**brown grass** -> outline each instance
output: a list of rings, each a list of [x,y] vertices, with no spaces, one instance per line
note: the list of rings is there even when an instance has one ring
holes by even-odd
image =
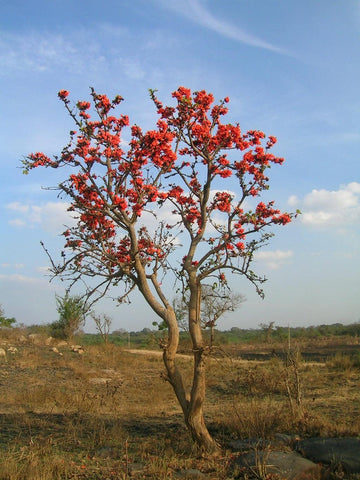
[[[160,376],[163,369],[161,355],[155,354],[139,355],[111,345],[105,349],[101,346],[87,347],[83,355],[75,354],[65,347],[61,348],[62,357],[42,345],[19,344],[7,337],[8,344],[16,345],[19,353],[8,356],[0,365],[0,480],[11,480],[169,478],[178,470],[197,468],[211,478],[221,480],[229,477],[228,467],[231,462],[231,454],[225,451],[221,461],[197,456],[184,426],[182,415],[171,388]],[[211,432],[224,447],[229,440],[236,438],[272,438],[276,432],[306,435],[360,435],[360,420],[359,369],[343,357],[321,364],[303,362],[300,357],[297,367],[301,385],[301,404],[297,405],[293,389],[295,373],[279,358],[261,362],[240,360],[230,356],[209,358],[208,391],[206,403],[206,415]],[[191,357],[182,356],[178,360],[190,383],[192,367]]]

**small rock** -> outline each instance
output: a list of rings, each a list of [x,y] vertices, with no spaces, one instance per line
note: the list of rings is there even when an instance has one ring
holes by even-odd
[[[271,441],[262,439],[254,438],[247,438],[249,439],[241,440],[233,440],[227,443],[227,446],[233,451],[242,452],[246,452],[252,449],[257,448],[264,448],[269,446]]]
[[[144,472],[145,468],[145,465],[142,463],[138,462],[134,462],[129,465],[129,472],[130,476],[133,476],[138,475]]]
[[[281,479],[292,480],[299,480],[318,479],[321,475],[321,466],[303,457],[296,452],[283,452],[277,451],[269,452],[261,451],[257,452],[253,451],[240,456],[235,460],[234,464],[241,468],[247,469],[262,476],[269,473],[280,475]]]
[[[41,334],[29,334],[28,338],[33,344],[40,345],[42,342],[42,338],[43,338]]]
[[[71,347],[70,347],[72,352],[77,353],[81,355],[84,353],[84,350],[82,346],[80,345],[71,345]]]
[[[173,478],[177,479],[190,480],[200,479],[204,480],[208,478],[205,474],[196,469],[186,469],[178,471],[174,474]]]
[[[90,383],[101,385],[101,384],[105,384],[111,382],[112,379],[110,378],[98,377],[94,377],[89,380]]]
[[[276,433],[272,442],[271,443],[272,446],[276,446],[279,447],[281,446],[293,448],[297,441],[299,441],[299,436],[297,435],[287,435],[289,434]]]
[[[114,447],[104,447],[99,449],[95,452],[95,456],[101,458],[108,458],[117,459],[121,457],[121,453],[119,449]]]
[[[331,465],[341,464],[344,470],[350,473],[360,473],[360,438],[345,437],[343,438],[310,438],[298,441],[296,445],[296,450],[300,452],[305,457],[310,459],[315,462]]]

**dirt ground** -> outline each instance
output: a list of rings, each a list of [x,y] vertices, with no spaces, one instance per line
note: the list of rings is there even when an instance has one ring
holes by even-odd
[[[3,348],[13,345],[19,350],[0,362],[0,480],[40,479],[37,472],[42,471],[42,479],[59,478],[169,478],[182,469],[197,469],[218,480],[229,478],[229,467],[232,455],[225,447],[230,440],[260,436],[269,437],[277,432],[307,436],[358,436],[360,432],[360,396],[359,389],[360,371],[341,353],[336,364],[326,360],[320,362],[303,360],[303,351],[295,370],[287,366],[277,351],[266,346],[233,352],[220,350],[208,362],[207,398],[205,408],[207,423],[212,434],[224,447],[224,456],[221,463],[198,456],[194,450],[184,425],[182,413],[169,384],[162,379],[163,365],[160,351],[128,350],[112,346],[87,347],[81,356],[64,345],[56,354],[49,346],[7,341]],[[178,361],[189,387],[192,369],[191,355],[181,354]],[[296,404],[296,380],[298,373],[301,389],[301,405]],[[325,346],[321,354],[327,351],[333,356],[339,351]],[[263,356],[247,361],[246,353]]]

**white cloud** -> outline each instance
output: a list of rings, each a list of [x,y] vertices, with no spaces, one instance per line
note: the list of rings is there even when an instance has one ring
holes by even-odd
[[[300,201],[298,197],[295,195],[293,195],[288,198],[288,204],[292,207],[296,207],[298,206]]]
[[[123,26],[116,24],[111,24],[104,22],[99,25],[99,31],[100,31],[106,35],[119,38],[124,36],[128,33],[128,29],[123,27]]]
[[[260,251],[256,252],[255,257],[256,261],[264,262],[268,268],[273,269],[278,269],[282,265],[290,258],[293,256],[293,251],[290,250],[286,251],[278,250],[273,251]]]
[[[46,285],[48,284],[47,280],[46,280],[42,278],[31,277],[23,275],[18,274],[4,275],[0,274],[0,280],[3,280],[7,282],[11,282],[23,284],[39,284]]]
[[[11,268],[20,269],[24,268],[25,265],[21,263],[12,264],[8,263],[2,263],[1,265],[0,263],[0,267],[3,268],[7,269]]]
[[[32,30],[16,33],[0,32],[0,77],[5,77],[17,72],[26,72],[43,73],[61,71],[62,74],[69,71],[73,75],[97,75],[101,74],[101,78],[110,74],[115,77],[124,77],[135,81],[144,79],[146,74],[149,79],[149,72],[153,65],[147,57],[136,56],[126,53],[134,40],[134,32],[127,29],[114,27],[109,24],[102,23],[99,27],[100,36],[94,36],[93,29],[85,28],[69,32],[59,32],[45,31],[39,32]],[[164,42],[157,44],[157,49],[164,48]],[[110,45],[104,52],[104,42]],[[123,44],[123,48],[118,47]]]
[[[200,0],[186,0],[181,2],[165,0],[161,0],[161,4],[166,8],[169,8],[197,23],[204,27],[216,32],[221,35],[251,46],[266,49],[280,54],[289,55],[289,52],[282,48],[276,46],[254,35],[247,32],[243,29],[229,23],[214,16],[205,8],[204,3]]]
[[[50,273],[50,267],[48,266],[39,266],[38,268],[37,266],[37,271],[40,273],[45,275]]]
[[[73,224],[74,220],[72,215],[67,210],[70,204],[65,202],[49,202],[43,205],[32,205],[22,204],[18,202],[12,202],[5,207],[9,210],[23,213],[23,218],[19,219],[19,218],[10,220],[8,224],[18,227],[33,227],[36,225],[50,233],[57,234],[62,233],[63,227],[65,225],[69,226]]]
[[[24,213],[28,212],[29,208],[29,206],[24,204],[22,204],[19,202],[13,202],[7,205],[7,207],[8,209],[19,212]]]
[[[90,29],[80,29],[72,33],[44,31],[38,32],[29,30],[21,33],[15,33],[0,32],[0,76],[7,76],[11,73],[24,71],[31,72],[45,72],[54,71],[55,68],[59,68],[63,71],[70,71],[74,74],[80,74],[97,71],[105,71],[109,66],[109,59],[104,56],[101,44]],[[112,30],[102,32],[118,41],[118,37]]]
[[[140,63],[138,60],[130,58],[120,58],[117,63],[121,66],[125,74],[129,79],[136,80],[140,80],[144,78],[145,76],[145,72]]]
[[[41,35],[34,33],[30,33],[22,35],[15,35],[2,33],[0,40],[1,51],[3,52],[0,57],[0,62],[3,74],[16,70],[39,71],[45,71],[55,64],[60,65],[75,64],[74,59],[78,57],[78,53],[71,44],[70,42],[60,35],[48,34],[50,35]]]
[[[314,190],[304,198],[304,208],[314,208],[318,211],[324,211],[346,209],[358,205],[358,199],[351,190],[345,187],[336,191],[329,191],[324,189],[318,190]]]
[[[22,228],[26,226],[26,222],[24,220],[18,219],[11,219],[13,220],[9,220],[9,224],[17,228]]]
[[[360,183],[356,182],[352,182],[347,185],[348,190],[354,193],[356,193],[360,194]]]
[[[360,183],[356,182],[352,182],[342,186],[337,190],[333,191],[322,189],[318,190],[314,189],[302,199],[292,196],[288,200],[290,205],[299,208],[302,212],[300,219],[304,224],[316,226],[349,226],[359,223],[360,217]]]

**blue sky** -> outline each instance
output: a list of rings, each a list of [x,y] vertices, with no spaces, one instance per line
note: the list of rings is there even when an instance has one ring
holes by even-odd
[[[336,322],[349,323],[360,320],[359,240],[360,236],[360,181],[359,168],[360,134],[360,70],[359,51],[360,29],[360,2],[356,0],[306,0],[302,1],[260,0],[253,2],[242,0],[107,0],[101,3],[94,0],[28,0],[0,1],[0,161],[1,169],[0,212],[1,245],[0,256],[0,301],[7,315],[24,324],[47,323],[57,319],[54,293],[63,294],[64,286],[58,281],[50,283],[45,271],[49,261],[40,246],[41,239],[55,256],[64,243],[60,235],[67,220],[64,203],[54,191],[42,189],[59,181],[51,170],[35,171],[28,176],[21,175],[20,161],[24,156],[36,150],[55,155],[66,143],[72,124],[56,95],[60,89],[68,89],[73,100],[88,99],[90,86],[112,97],[119,93],[124,97],[123,112],[129,115],[131,122],[151,129],[156,118],[148,94],[148,88],[156,88],[160,99],[170,102],[170,93],[181,85],[195,90],[206,89],[218,99],[230,96],[228,121],[239,122],[243,130],[258,129],[279,138],[275,153],[286,158],[285,164],[271,171],[270,195],[283,210],[293,211],[298,208],[304,213],[290,226],[275,229],[276,235],[257,257],[254,269],[269,278],[265,286],[265,300],[259,299],[251,286],[240,278],[232,280],[233,288],[248,298],[239,310],[223,318],[219,328],[237,326],[247,328],[274,321],[276,325],[311,325]],[[155,317],[138,296],[130,306],[115,307],[112,301],[104,301],[96,307],[98,313],[106,313],[113,318],[113,327],[135,330],[150,326]],[[90,321],[86,328],[94,330]]]

